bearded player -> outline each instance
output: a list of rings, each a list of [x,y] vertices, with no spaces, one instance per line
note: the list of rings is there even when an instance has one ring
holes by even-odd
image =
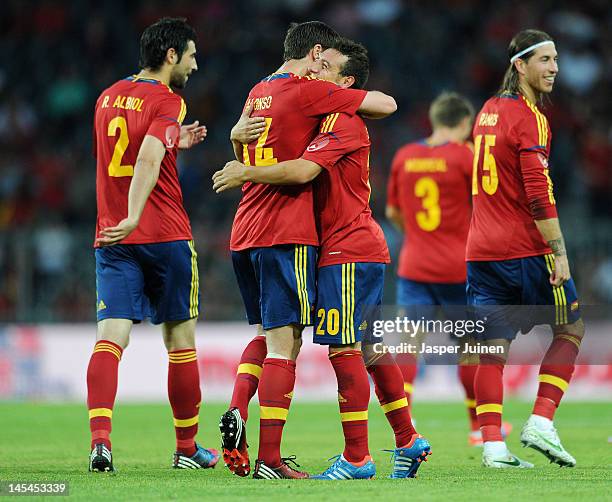
[[[401,372],[388,353],[365,367],[361,347],[366,328],[365,308],[381,305],[385,264],[389,262],[389,254],[382,230],[372,217],[370,206],[369,164],[370,142],[364,121],[359,117],[335,112],[321,122],[320,133],[310,144],[300,158],[257,170],[232,161],[214,176],[216,190],[222,191],[242,184],[247,181],[280,185],[290,185],[314,181],[315,207],[321,239],[318,267],[316,316],[314,342],[329,346],[329,357],[337,377],[340,412],[346,447],[330,468],[314,478],[332,480],[372,478],[376,472],[368,449],[368,433],[369,371],[374,381],[376,392],[387,418],[394,429],[396,441],[393,478],[414,477],[420,464],[430,452],[429,444],[413,428],[403,387]],[[364,46],[343,38],[323,53],[312,69],[318,77],[332,81],[342,87],[364,88],[369,72],[369,61]]]
[[[471,144],[466,142],[471,133],[474,113],[472,105],[466,98],[455,93],[443,93],[432,102],[429,111],[432,133],[428,138],[401,147],[394,157],[388,184],[386,216],[404,236],[398,265],[397,304],[417,318],[423,315],[430,319],[435,313],[436,305],[440,305],[447,317],[465,319],[465,313],[461,306],[467,305],[465,250],[471,214],[471,202],[470,198],[473,152]],[[472,361],[469,356],[461,356],[458,368],[458,377],[464,389],[470,425],[469,445],[482,446],[482,439],[475,411],[474,378],[478,360]],[[403,374],[406,395],[410,403],[417,369],[417,357],[412,354],[396,354],[396,360]],[[510,424],[505,424],[506,431]]]
[[[176,439],[173,467],[194,469],[214,467],[220,457],[215,450],[204,449],[195,442],[201,397],[195,342],[195,329],[199,306],[197,256],[194,248],[189,220],[183,206],[176,165],[177,149],[189,147],[203,140],[207,130],[196,122],[181,128],[186,112],[185,102],[170,87],[183,88],[192,72],[197,70],[194,30],[182,19],[165,18],[146,28],[140,42],[140,73],[117,82],[102,92],[95,105],[94,150],[97,161],[97,220],[95,246],[97,297],[97,339],[87,372],[88,402],[91,436],[90,471],[114,471],[110,437],[112,413],[117,389],[118,365],[129,338],[133,323],[151,317],[153,324],[162,324],[163,339],[169,355],[168,392],[173,413]]]
[[[571,378],[585,328],[580,317],[576,288],[571,277],[564,240],[560,227],[549,169],[551,134],[547,119],[539,109],[543,100],[552,90],[558,70],[556,45],[548,34],[535,30],[524,30],[511,40],[508,51],[509,65],[498,95],[488,100],[476,118],[474,129],[473,214],[467,243],[468,279],[468,300],[481,314],[485,309],[497,317],[506,315],[500,307],[493,311],[489,306],[506,305],[554,306],[546,320],[553,330],[553,339],[540,366],[538,391],[533,410],[521,433],[521,443],[542,452],[549,460],[563,466],[575,466],[576,460],[563,448],[553,423],[554,415]],[[501,429],[503,394],[502,377],[509,346],[519,328],[526,333],[536,322],[523,320],[516,324],[508,318],[494,324],[490,316],[485,334],[490,344],[504,349],[504,355],[481,355],[475,383],[477,406],[476,410],[484,442],[483,466],[499,468],[529,468],[534,466],[511,454],[502,438]]]
[[[248,403],[257,388],[260,405],[260,433],[258,457],[253,477],[258,479],[303,478],[308,475],[289,467],[280,454],[282,433],[292,399],[295,380],[295,361],[301,345],[301,334],[304,327],[312,324],[311,311],[314,301],[316,250],[319,241],[314,218],[312,185],[278,187],[249,182],[245,184],[232,229],[230,244],[234,269],[245,306],[249,323],[257,326],[258,335],[247,347],[242,355],[230,408],[222,418],[220,425],[225,464],[236,474],[246,476],[250,469],[244,423],[247,416]],[[341,88],[329,82],[306,77],[307,72],[320,53],[337,39],[337,33],[325,24],[317,21],[292,25],[287,32],[284,44],[284,63],[276,72],[255,85],[249,94],[243,118],[251,109],[260,122],[259,132],[249,138],[237,137],[234,130],[231,137],[237,158],[257,170],[300,156],[317,132],[321,119],[330,113],[346,113],[353,116],[357,111],[382,116],[395,112],[395,100],[381,93]]]

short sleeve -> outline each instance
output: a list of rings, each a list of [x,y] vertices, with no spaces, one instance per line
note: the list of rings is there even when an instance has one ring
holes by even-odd
[[[300,81],[299,94],[299,103],[306,116],[323,116],[332,113],[345,113],[349,115],[354,115],[357,111],[365,98],[367,91],[356,89],[344,89],[331,82],[305,77]]]
[[[327,116],[321,123],[320,131],[319,135],[314,138],[304,152],[302,158],[316,163],[328,171],[344,156],[356,150],[360,147],[360,129],[347,114],[334,113]]]
[[[399,194],[399,177],[401,172],[401,168],[403,156],[399,154],[402,151],[398,151],[395,155],[392,162],[391,171],[388,181],[387,188],[387,206],[388,206],[400,209]]]
[[[180,127],[186,115],[186,106],[184,100],[175,94],[171,94],[164,98],[157,104],[151,124],[148,129],[146,134],[156,137],[165,145],[167,149],[172,149],[178,145],[180,133]]]

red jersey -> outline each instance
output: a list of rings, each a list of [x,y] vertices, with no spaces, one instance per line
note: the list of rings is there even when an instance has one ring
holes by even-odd
[[[404,240],[400,254],[398,273],[400,277],[426,283],[463,283],[466,279],[465,249],[471,214],[470,190],[473,155],[470,145],[450,142],[430,147],[425,141],[406,145],[399,149],[393,160],[388,186],[387,205],[401,210],[404,224]]]
[[[345,112],[351,115],[355,114],[366,95],[366,91],[341,88],[333,83],[306,77],[299,77],[290,73],[270,75],[253,87],[248,97],[247,104],[252,102],[254,107],[253,116],[266,117],[266,128],[258,140],[243,146],[245,165],[264,166],[299,158],[315,135],[322,117],[333,112]],[[276,186],[264,184],[245,183],[242,189],[243,194],[234,221],[231,234],[230,249],[236,251],[257,247],[267,247],[284,244],[318,245],[319,241],[314,218],[312,184],[294,186]]]
[[[321,241],[319,267],[337,264],[360,262],[389,263],[390,259],[386,241],[382,230],[373,217],[369,204],[371,190],[369,182],[369,165],[370,141],[366,127],[361,117],[342,113],[334,113],[325,118],[321,123],[320,134],[310,143],[302,157],[318,164],[324,169],[315,180],[315,210],[318,217]]]
[[[474,171],[472,187],[473,211],[467,246],[467,260],[480,261],[506,260],[552,253],[534,223],[534,219],[547,219],[557,217],[553,188],[549,173],[548,161],[550,148],[551,134],[547,119],[536,106],[522,96],[512,95],[494,96],[486,102],[476,118],[474,129]]]
[[[182,194],[177,175],[176,159],[181,124],[186,114],[186,106],[183,100],[166,85],[156,80],[138,78],[134,76],[117,82],[102,92],[96,103],[94,127],[94,154],[97,159],[97,207],[96,238],[101,229],[117,225],[128,213],[128,194],[139,149],[145,136],[150,134],[162,141],[167,150],[161,164],[159,178],[146,203],[138,227],[120,244],[140,244],[192,239],[190,223],[183,206]]]

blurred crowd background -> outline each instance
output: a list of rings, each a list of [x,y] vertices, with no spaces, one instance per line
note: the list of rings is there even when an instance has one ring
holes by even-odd
[[[371,53],[371,76],[368,86],[394,95],[400,108],[390,119],[369,124],[372,141],[372,205],[377,218],[384,228],[394,256],[402,238],[384,222],[386,183],[392,157],[398,146],[428,136],[427,105],[442,90],[455,90],[469,97],[477,109],[495,92],[508,65],[507,46],[516,31],[531,27],[547,31],[556,39],[560,71],[550,104],[544,110],[553,128],[551,171],[574,274],[583,303],[612,303],[612,293],[612,69],[612,10],[607,0],[510,2],[503,0],[373,1],[247,0],[104,1],[6,0],[0,3],[0,315],[0,320],[25,322],[88,321],[95,320],[95,277],[92,247],[95,219],[95,163],[91,154],[92,113],[99,92],[117,80],[137,71],[139,37],[145,26],[164,16],[184,16],[198,31],[199,70],[182,93],[188,105],[187,123],[197,118],[209,128],[207,141],[178,158],[181,181],[199,255],[204,320],[243,319],[242,306],[231,268],[228,249],[229,232],[240,191],[217,196],[211,189],[211,175],[233,156],[228,136],[251,86],[281,65],[283,36],[290,21],[323,20],[342,33],[364,43]],[[394,303],[394,265],[387,276],[386,303]]]

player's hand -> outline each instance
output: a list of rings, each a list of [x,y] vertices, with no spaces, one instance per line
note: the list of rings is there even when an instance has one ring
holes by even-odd
[[[205,125],[200,126],[199,121],[195,120],[192,124],[186,125],[182,125],[180,129],[180,134],[178,148],[181,149],[190,149],[193,145],[203,142],[207,134],[207,129]]]
[[[246,180],[246,166],[235,160],[227,163],[222,170],[215,172],[212,177],[213,183],[213,189],[217,194],[229,189],[242,186]]]
[[[127,237],[138,225],[138,221],[135,221],[129,218],[124,218],[117,226],[105,228],[100,231],[100,236],[96,240],[96,245],[103,246],[101,247],[110,246],[116,244]]]
[[[567,255],[555,255],[555,265],[553,270],[550,276],[550,284],[556,287],[560,286],[569,280],[571,277],[569,265]]]
[[[230,135],[231,140],[244,144],[248,144],[258,139],[265,129],[265,117],[250,117],[250,115],[253,110],[253,105],[251,101],[244,109],[238,121],[232,129]]]

